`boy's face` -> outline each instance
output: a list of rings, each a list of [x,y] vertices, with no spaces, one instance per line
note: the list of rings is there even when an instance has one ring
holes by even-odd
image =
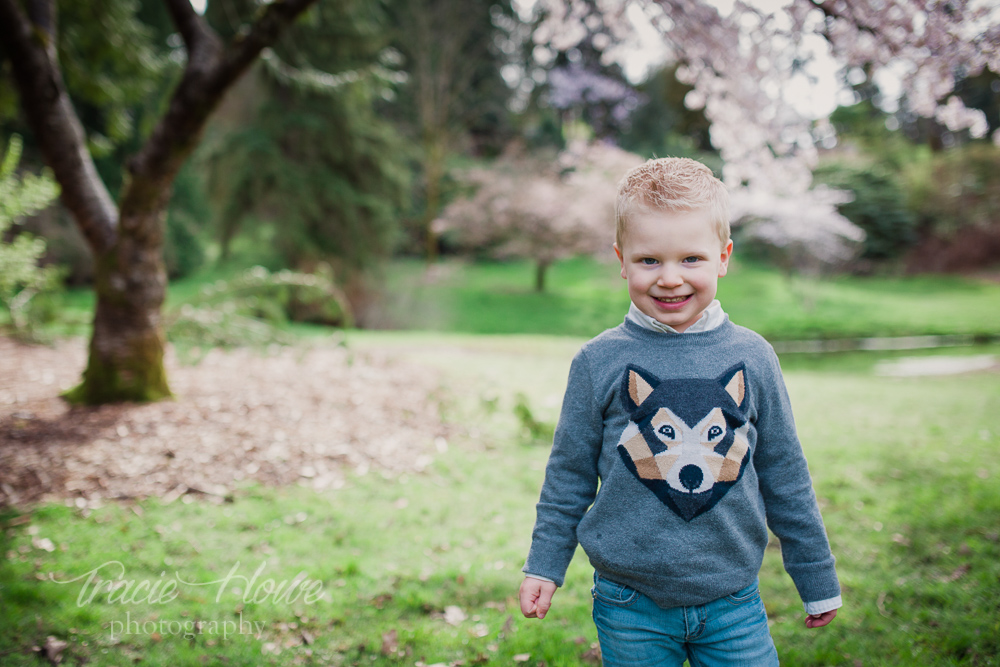
[[[682,212],[648,212],[634,216],[627,224],[623,247],[613,246],[621,263],[621,276],[627,280],[630,298],[640,311],[681,333],[697,321],[716,296],[718,278],[726,274],[732,250],[732,240],[723,245],[706,208]]]

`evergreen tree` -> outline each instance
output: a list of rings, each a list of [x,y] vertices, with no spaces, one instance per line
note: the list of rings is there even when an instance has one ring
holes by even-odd
[[[311,22],[298,30],[294,40],[280,42],[257,70],[256,105],[247,124],[227,133],[209,152],[212,187],[221,202],[220,231],[224,253],[249,220],[264,227],[286,266],[309,271],[320,262],[331,262],[342,279],[367,266],[391,248],[409,180],[406,161],[401,158],[401,141],[391,124],[375,115],[374,100],[391,91],[396,74],[383,65],[386,40],[384,18],[376,5],[359,1],[340,6],[320,5]]]

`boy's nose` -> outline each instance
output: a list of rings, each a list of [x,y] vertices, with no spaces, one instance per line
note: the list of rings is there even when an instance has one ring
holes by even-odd
[[[683,284],[683,280],[679,272],[674,268],[664,265],[659,275],[658,284],[663,287],[677,287]]]

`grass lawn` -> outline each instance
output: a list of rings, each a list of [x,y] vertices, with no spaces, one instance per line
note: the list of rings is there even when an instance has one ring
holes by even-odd
[[[359,350],[379,348],[444,372],[450,390],[440,405],[443,417],[464,426],[464,435],[446,444],[426,472],[389,479],[375,471],[354,475],[343,489],[321,493],[302,488],[241,487],[227,503],[148,500],[87,510],[56,504],[0,515],[3,560],[0,569],[0,665],[37,665],[41,659],[29,650],[51,635],[68,642],[63,664],[224,665],[580,665],[596,636],[590,617],[589,567],[579,552],[545,622],[521,619],[515,599],[548,447],[528,434],[525,423],[555,421],[568,363],[580,340],[539,336],[478,336],[391,332],[348,332],[347,345]],[[808,631],[792,582],[782,571],[777,547],[767,550],[760,583],[779,652],[787,665],[1000,665],[1000,462],[1000,375],[993,373],[903,380],[873,375],[872,364],[882,356],[854,354],[816,362],[804,357],[783,359],[794,407],[844,585],[845,608],[829,628]],[[300,572],[310,597],[284,593]],[[98,583],[125,579],[113,592]]]
[[[943,334],[1000,334],[1000,284],[948,276],[917,276],[901,278],[840,276],[818,279],[798,277],[793,280],[759,265],[738,262],[738,256],[729,274],[719,282],[719,298],[734,322],[750,327],[771,340]],[[616,264],[580,258],[560,262],[550,269],[546,293],[533,291],[533,268],[527,261],[471,263],[447,260],[429,270],[421,261],[397,261],[388,268],[384,282],[385,304],[374,323],[393,328],[482,333],[530,333],[590,337],[621,322],[628,307],[627,291]]]
[[[366,328],[488,334],[539,334],[588,338],[621,322],[628,307],[627,291],[617,265],[583,257],[558,262],[549,269],[545,293],[533,290],[534,268],[525,261],[471,263],[453,259],[444,260],[429,269],[423,261],[401,259],[390,262],[373,282],[371,307],[366,317]],[[833,339],[838,338],[961,334],[995,339],[1000,333],[1000,283],[950,276],[869,277],[837,276],[820,279],[797,277],[791,280],[774,270],[752,263],[741,263],[737,255],[728,276],[719,281],[719,297],[733,322],[752,328],[771,340]],[[59,319],[43,329],[51,336],[90,335],[94,298],[90,289],[73,289],[54,297]],[[243,270],[240,264],[209,266],[192,276],[171,283],[165,308],[167,313],[195,299],[203,286],[236,277]],[[328,335],[329,329],[291,325],[304,335]],[[4,324],[6,315],[0,312],[0,324]]]

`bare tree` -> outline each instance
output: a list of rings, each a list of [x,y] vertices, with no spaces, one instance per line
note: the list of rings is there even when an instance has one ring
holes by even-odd
[[[438,239],[431,222],[440,214],[446,157],[452,149],[460,132],[457,128],[469,120],[463,116],[474,104],[470,99],[478,69],[490,61],[491,38],[490,9],[492,3],[484,0],[402,0],[392,5],[396,26],[396,41],[407,60],[415,123],[419,141],[424,184],[425,207],[420,223],[425,243],[425,255],[430,262],[436,259]]]
[[[162,360],[165,343],[161,314],[167,283],[162,253],[165,212],[177,172],[199,143],[206,121],[232,85],[295,18],[318,0],[276,0],[263,6],[252,24],[247,25],[227,44],[192,7],[189,0],[163,0],[186,47],[187,61],[183,75],[171,97],[169,106],[138,153],[127,162],[125,180],[117,208],[98,174],[86,146],[84,131],[68,95],[57,56],[57,14],[55,0],[0,0],[0,39],[9,59],[25,116],[62,191],[62,201],[75,220],[93,253],[97,302],[88,361],[82,383],[68,394],[69,399],[92,404],[125,400],[156,400],[171,395]]]

